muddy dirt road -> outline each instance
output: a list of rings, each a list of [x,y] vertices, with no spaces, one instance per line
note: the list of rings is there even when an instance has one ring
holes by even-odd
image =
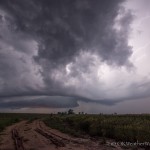
[[[22,121],[18,123],[8,127],[6,130],[1,133],[0,138],[0,150],[118,150],[116,149],[121,150],[121,148],[117,146],[111,146],[107,144],[102,144],[100,140],[92,140],[88,138],[87,139],[79,138],[75,138],[68,135],[60,132],[54,129],[52,129],[46,126],[43,122],[39,120],[36,120],[31,123],[29,123],[26,121]]]

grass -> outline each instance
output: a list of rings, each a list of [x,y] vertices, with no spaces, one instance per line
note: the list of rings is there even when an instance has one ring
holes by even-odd
[[[150,115],[54,115],[46,118],[44,121],[47,125],[51,127],[59,130],[63,132],[71,134],[75,136],[86,135],[97,137],[109,138],[114,139],[117,141],[137,142],[150,142]]]
[[[20,119],[18,117],[10,115],[10,116],[6,114],[0,114],[0,132],[6,128],[4,127],[6,127],[12,124],[20,121]]]
[[[45,116],[44,114],[27,114],[21,113],[23,114],[15,113],[0,113],[0,132],[2,132],[6,127],[18,122],[22,120],[28,120],[28,123],[30,123],[34,120],[42,118],[46,117]]]

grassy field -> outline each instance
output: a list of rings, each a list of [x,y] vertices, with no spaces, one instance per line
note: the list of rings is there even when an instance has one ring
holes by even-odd
[[[39,119],[43,118],[48,115],[42,114],[25,114],[21,113],[23,114],[13,113],[0,113],[0,132],[4,130],[5,128],[6,127],[13,124],[18,122],[22,120],[28,120],[30,123],[32,120]]]
[[[49,126],[60,130],[63,132],[71,134],[75,136],[88,135],[94,137],[99,137],[115,139],[116,141],[137,142],[150,142],[150,115],[85,115],[81,114],[83,115],[53,115],[48,117],[43,121]]]
[[[109,138],[113,139],[117,141],[137,142],[150,142],[150,115],[100,115],[78,114],[70,114],[72,115],[64,114],[33,114],[22,114],[0,113],[0,133],[6,127],[14,123],[18,122],[22,120],[27,120],[31,122],[36,119],[40,119],[44,121],[46,125],[72,135],[82,137],[82,136],[101,137],[105,139],[105,138]]]

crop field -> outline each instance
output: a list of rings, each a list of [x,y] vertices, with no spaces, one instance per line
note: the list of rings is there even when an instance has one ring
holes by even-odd
[[[63,132],[71,134],[75,136],[88,135],[94,137],[99,137],[115,139],[117,141],[127,141],[134,142],[138,141],[141,142],[150,141],[150,115],[54,115],[45,119],[44,121],[47,125],[60,130]]]

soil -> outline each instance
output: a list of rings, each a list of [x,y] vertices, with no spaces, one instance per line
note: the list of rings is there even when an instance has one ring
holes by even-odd
[[[102,139],[91,139],[90,137],[84,138],[76,138],[69,135],[63,133],[57,130],[47,127],[43,122],[39,120],[36,120],[30,123],[27,121],[22,121],[6,128],[0,135],[0,150],[120,150],[124,149],[117,145],[111,145],[109,144],[113,141],[106,140],[108,141],[104,144]],[[15,139],[13,138],[12,133],[13,130],[17,131],[19,138],[22,142],[23,147],[16,147]]]

